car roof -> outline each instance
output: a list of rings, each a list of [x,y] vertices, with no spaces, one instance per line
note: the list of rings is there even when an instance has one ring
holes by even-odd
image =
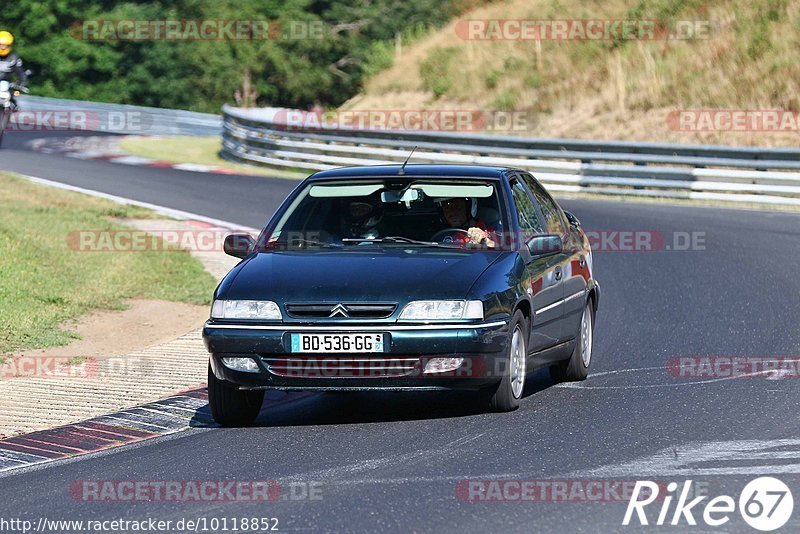
[[[514,169],[504,167],[468,165],[407,164],[400,174],[402,165],[353,166],[321,171],[313,174],[308,178],[313,179],[340,178],[368,178],[397,176],[414,177],[467,177],[490,178],[498,179],[504,177],[507,172]]]

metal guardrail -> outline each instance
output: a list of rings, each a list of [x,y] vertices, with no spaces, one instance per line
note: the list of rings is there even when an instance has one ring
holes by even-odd
[[[566,139],[539,139],[446,132],[357,129],[305,129],[287,126],[284,119],[286,110],[275,108],[245,110],[225,105],[223,109],[222,133],[224,157],[241,162],[281,168],[320,170],[349,165],[388,164],[402,162],[414,146],[418,147],[413,156],[413,163],[443,163],[509,166],[529,170],[552,191],[581,192],[629,196],[650,196],[794,205],[800,205],[800,149],[661,144],[653,143],[590,141]]]
[[[164,109],[140,106],[81,101],[22,95],[19,99],[21,110],[40,113],[57,112],[71,112],[70,116],[66,118],[65,129],[98,131],[117,134],[146,135],[219,135],[223,123],[219,115],[179,110]],[[60,118],[52,119],[42,116],[30,120],[36,123],[34,128],[40,130],[59,126]]]

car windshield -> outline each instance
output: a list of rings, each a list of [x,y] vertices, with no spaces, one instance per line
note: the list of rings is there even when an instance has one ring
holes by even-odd
[[[466,249],[497,249],[498,236],[503,230],[505,223],[496,185],[493,181],[474,179],[437,179],[392,177],[391,179],[346,180],[331,182],[310,182],[292,202],[262,246],[269,248],[342,248],[372,246],[432,247],[456,247]]]

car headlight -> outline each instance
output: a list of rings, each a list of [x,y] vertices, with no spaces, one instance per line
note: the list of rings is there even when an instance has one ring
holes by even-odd
[[[282,320],[282,316],[279,307],[275,302],[269,301],[243,300],[215,300],[212,305],[211,318],[216,319],[248,319],[271,320]]]
[[[432,301],[415,301],[411,302],[404,307],[399,317],[400,320],[417,321],[450,320],[457,319],[483,319],[484,317],[482,301],[478,300],[434,300]]]

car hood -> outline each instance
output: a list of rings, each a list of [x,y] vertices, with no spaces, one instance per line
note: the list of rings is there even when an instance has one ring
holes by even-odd
[[[406,302],[417,299],[465,299],[470,288],[478,278],[503,253],[484,251],[463,251],[438,248],[410,249],[385,249],[378,250],[314,251],[276,251],[259,253],[249,258],[227,276],[218,290],[218,298],[231,299],[271,300],[279,302],[329,302],[366,301]]]

